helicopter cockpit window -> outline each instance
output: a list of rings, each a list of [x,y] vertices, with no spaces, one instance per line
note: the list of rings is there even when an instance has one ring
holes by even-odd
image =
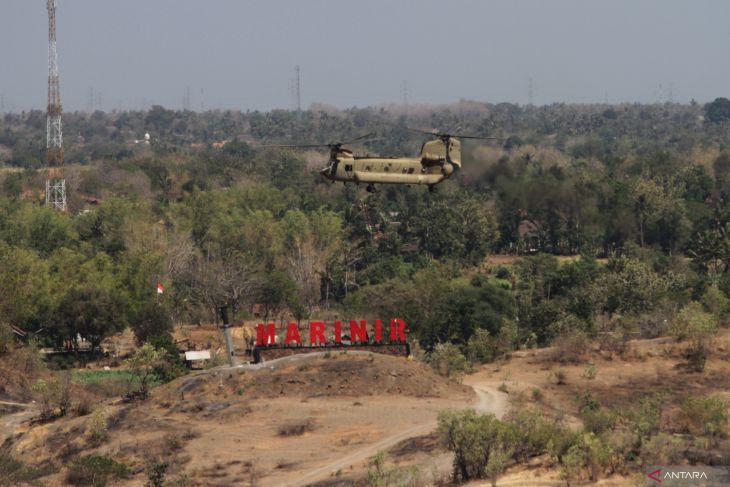
[[[345,171],[352,171],[352,165],[350,164],[346,164],[345,167]]]
[[[409,168],[408,170],[408,174],[413,174],[414,172],[414,168]]]

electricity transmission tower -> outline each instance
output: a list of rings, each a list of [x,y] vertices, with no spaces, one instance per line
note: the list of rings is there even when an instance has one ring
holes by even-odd
[[[62,110],[60,96],[57,49],[56,44],[56,0],[47,0],[47,4],[49,24],[48,38],[49,42],[49,61],[47,122],[46,159],[49,171],[46,183],[45,203],[60,211],[66,211],[66,195],[64,173],[64,155],[62,143],[62,123],[61,116]]]
[[[295,93],[297,109],[297,115],[301,118],[301,101],[300,78],[300,66],[296,64],[295,71]]]

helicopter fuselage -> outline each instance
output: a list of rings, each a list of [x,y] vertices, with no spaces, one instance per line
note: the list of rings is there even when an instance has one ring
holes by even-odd
[[[329,165],[320,171],[322,176],[333,181],[359,183],[371,185],[376,184],[408,184],[433,186],[450,177],[460,165],[460,145],[458,140],[451,138],[446,142],[439,140],[430,141],[424,144],[421,153],[421,157],[397,157],[389,158],[364,156],[354,156],[350,150],[338,148],[332,150]],[[446,147],[449,143],[448,152]]]

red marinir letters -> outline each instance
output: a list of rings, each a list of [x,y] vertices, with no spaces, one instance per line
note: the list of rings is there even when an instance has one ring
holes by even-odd
[[[382,320],[378,319],[373,323],[371,336],[366,320],[350,320],[349,329],[350,344],[368,344],[371,338],[373,343],[383,343],[383,331]],[[259,323],[256,328],[256,346],[268,346],[277,344],[276,327],[274,323],[265,324]],[[314,346],[327,344],[328,340],[326,336],[326,324],[322,321],[310,321],[309,326],[309,343]],[[390,319],[389,332],[390,343],[406,342],[406,325],[404,320],[399,318]],[[302,345],[302,339],[298,323],[292,322],[288,326],[284,343],[285,347],[293,344]],[[337,344],[343,344],[342,322],[338,320],[334,322],[334,332],[332,343]]]

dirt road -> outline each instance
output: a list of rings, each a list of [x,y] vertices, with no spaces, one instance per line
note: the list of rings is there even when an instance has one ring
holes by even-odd
[[[347,469],[351,466],[365,461],[379,452],[387,449],[406,439],[429,434],[437,428],[437,422],[433,419],[428,419],[421,424],[389,435],[372,444],[366,446],[300,476],[296,482],[287,485],[294,486],[305,486],[324,479],[336,472]],[[498,390],[500,382],[488,381],[472,378],[464,382],[473,387],[477,396],[477,402],[472,407],[477,411],[484,413],[492,413],[500,419],[506,414],[508,407],[506,394]]]

